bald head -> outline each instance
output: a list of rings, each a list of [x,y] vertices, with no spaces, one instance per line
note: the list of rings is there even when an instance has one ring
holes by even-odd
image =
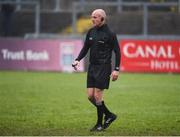
[[[95,25],[93,26],[100,26],[104,24],[106,19],[106,14],[104,10],[102,9],[97,9],[93,11],[91,15],[93,24]]]
[[[105,19],[106,18],[106,14],[104,10],[102,9],[97,9],[92,12],[92,15],[95,14],[96,14],[104,18]]]

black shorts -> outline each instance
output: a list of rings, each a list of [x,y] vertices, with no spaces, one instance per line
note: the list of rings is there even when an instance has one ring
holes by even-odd
[[[107,89],[109,88],[110,77],[111,73],[111,64],[106,64],[98,65],[90,64],[88,69],[87,80],[87,88],[92,88]]]

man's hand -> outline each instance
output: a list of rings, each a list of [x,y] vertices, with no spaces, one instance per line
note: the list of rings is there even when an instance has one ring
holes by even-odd
[[[72,63],[72,67],[75,68],[73,69],[77,71],[80,64],[80,62],[76,60]]]
[[[116,81],[118,79],[119,71],[114,70],[111,74],[112,81]]]

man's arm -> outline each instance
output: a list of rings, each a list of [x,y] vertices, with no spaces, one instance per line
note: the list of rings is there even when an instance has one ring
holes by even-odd
[[[117,38],[115,34],[113,34],[113,40],[112,38],[113,43],[114,49],[113,48],[115,55],[115,66],[114,70],[111,75],[112,77],[112,81],[116,81],[118,78],[120,67],[119,69],[120,66],[121,56],[119,44]]]
[[[83,57],[84,58],[88,51],[90,46],[88,41],[89,37],[89,33],[88,33],[85,40],[84,45],[80,52],[78,56],[72,64],[72,68],[73,66],[76,71],[78,67],[80,63],[80,61]]]
[[[115,55],[115,66],[114,70],[120,71],[119,70],[120,63],[121,59],[121,56],[119,44],[117,38],[115,34],[113,34],[113,40],[114,50],[113,48]]]
[[[84,58],[87,53],[89,49],[89,44],[86,36],[86,39],[84,43],[84,45],[80,52],[78,56],[75,60],[79,61],[83,58]]]

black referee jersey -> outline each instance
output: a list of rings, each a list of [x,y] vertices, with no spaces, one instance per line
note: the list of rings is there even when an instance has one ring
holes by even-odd
[[[119,71],[120,60],[121,58],[120,50],[117,38],[115,34],[110,30],[107,24],[105,24],[100,27],[94,27],[89,30],[86,36],[86,37],[83,48],[82,49],[80,52],[79,56],[75,59],[79,61],[87,54],[87,53],[90,48],[90,59],[89,57],[90,64],[100,65],[103,64],[111,64],[112,51],[114,51],[115,55],[115,70]]]

